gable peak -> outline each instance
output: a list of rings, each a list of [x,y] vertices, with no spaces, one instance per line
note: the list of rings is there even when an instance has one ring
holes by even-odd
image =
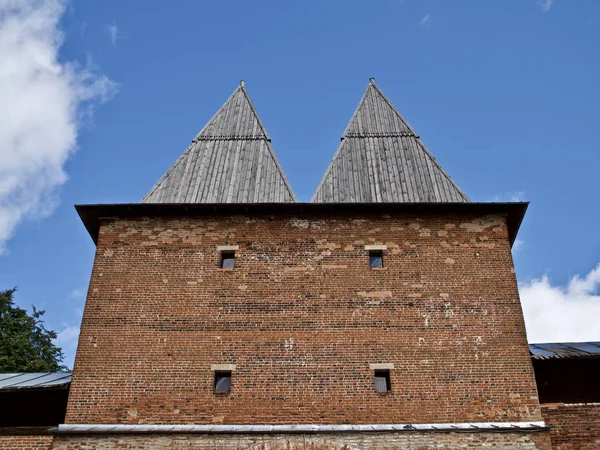
[[[342,139],[349,137],[358,137],[379,136],[388,137],[410,135],[418,138],[419,137],[414,130],[376,84],[374,78],[370,78],[367,88],[342,136]]]
[[[237,88],[196,136],[188,148],[142,200],[143,203],[283,203],[297,201],[272,148],[269,136],[245,88],[243,79]]]
[[[441,202],[469,202],[468,198],[450,177],[423,144],[418,135],[371,78],[369,84],[341,138],[342,141],[310,202],[332,203],[341,202],[413,202],[418,203]]]

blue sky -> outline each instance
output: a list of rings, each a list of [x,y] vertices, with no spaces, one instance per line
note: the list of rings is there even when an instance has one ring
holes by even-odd
[[[0,124],[0,289],[18,286],[17,303],[45,308],[48,326],[62,333],[59,340],[71,364],[95,248],[73,208],[73,204],[138,202],[243,79],[267,129],[277,155],[300,202],[309,200],[339,143],[339,138],[372,76],[452,177],[474,201],[531,200],[514,255],[530,341],[600,340],[600,265],[600,210],[598,206],[600,155],[600,2],[593,0],[513,0],[495,1],[395,0],[304,2],[99,1],[23,0],[17,8],[0,1],[0,59],[10,62],[0,76]]]

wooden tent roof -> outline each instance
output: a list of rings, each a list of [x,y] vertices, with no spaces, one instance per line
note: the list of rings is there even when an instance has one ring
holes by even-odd
[[[253,105],[242,81],[239,86],[225,103],[194,139],[188,148],[142,200],[143,203],[277,203],[296,202],[295,196],[273,151],[268,134]]]
[[[468,198],[444,170],[423,144],[416,133],[378,87],[372,78],[368,87],[342,137],[342,141],[316,191],[311,201],[318,203],[353,202],[470,202]]]

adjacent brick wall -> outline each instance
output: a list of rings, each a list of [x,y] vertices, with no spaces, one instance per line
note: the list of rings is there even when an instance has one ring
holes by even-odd
[[[358,449],[362,450],[377,449],[427,450],[432,449],[438,450],[473,449],[489,448],[494,449],[550,449],[550,440],[547,432],[537,433],[377,433],[314,435],[153,435],[63,436],[57,436],[55,450],[71,450],[96,449],[101,450],[124,449],[136,450],[147,449],[174,449],[219,450],[224,449],[273,450],[343,450]]]
[[[52,448],[53,439],[53,435],[14,435],[12,436],[0,435],[0,449],[5,450],[48,450]]]
[[[312,423],[417,423],[487,421],[536,421],[541,419],[505,222],[503,216],[407,215],[356,216],[246,216],[187,218],[105,219],[102,226],[83,321],[68,406],[66,423],[218,423],[241,424]],[[214,394],[211,364],[235,364],[231,395]],[[390,393],[375,393],[370,363],[393,363]],[[239,245],[235,270],[220,270],[217,245]],[[383,270],[371,270],[364,245],[386,244]]]
[[[552,443],[554,448],[558,450],[581,450],[596,449],[600,448],[600,403],[590,403],[586,404],[542,404],[542,411],[543,417],[547,424],[554,427],[551,432]]]

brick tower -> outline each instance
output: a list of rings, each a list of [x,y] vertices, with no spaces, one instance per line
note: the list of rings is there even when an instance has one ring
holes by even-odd
[[[541,415],[510,250],[527,206],[522,203],[471,203],[372,79],[310,204],[297,202],[243,82],[198,135],[188,148],[139,204],[85,205],[76,207],[97,248],[81,330],[65,423],[58,428],[54,443],[56,449],[176,448],[181,449],[360,449],[551,448]]]

